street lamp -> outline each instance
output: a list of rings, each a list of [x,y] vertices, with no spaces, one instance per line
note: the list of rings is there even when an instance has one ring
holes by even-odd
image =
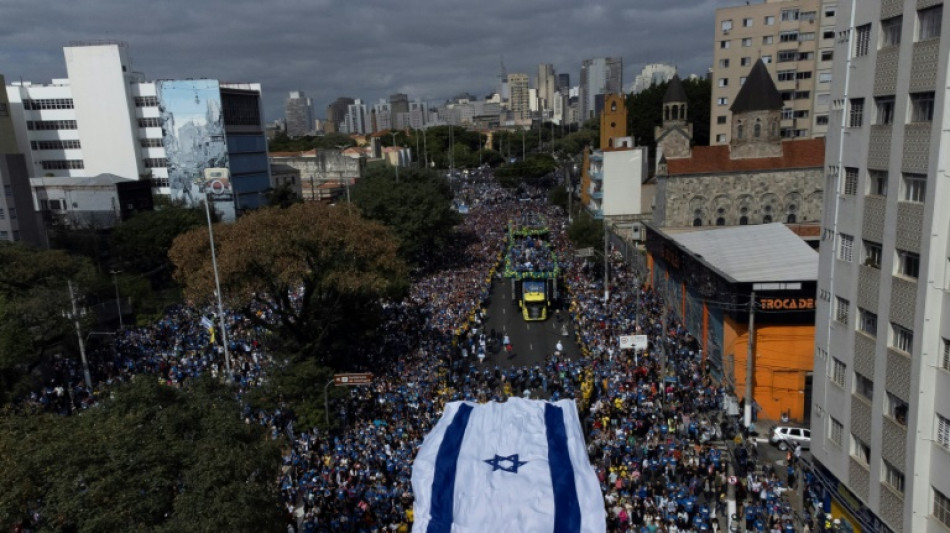
[[[212,222],[210,214],[210,191],[205,190],[205,208],[209,232],[209,236],[214,273],[219,319],[219,323],[222,334],[222,342],[224,349],[226,369],[227,376],[226,381],[230,382],[232,378],[228,342],[227,331],[222,301],[219,276],[218,268],[216,260],[216,254],[214,242]]]
[[[395,171],[395,175],[396,183],[400,182],[399,181],[399,163],[400,155],[398,151],[396,152]],[[396,132],[390,131],[392,138],[392,144],[395,149],[396,143],[395,139],[396,137]]]
[[[80,318],[86,314],[86,308],[80,310],[77,306],[77,299],[74,293],[71,280],[67,280],[71,303],[71,310],[63,311],[63,316],[69,320],[73,320],[79,344],[82,365],[84,374],[84,379],[87,387],[92,393],[92,383],[86,355],[84,341],[81,331]]]
[[[116,303],[120,328],[120,329],[124,329],[123,316],[120,297],[119,288],[117,280],[117,274],[123,272],[116,270],[110,270],[110,274],[112,274],[115,287],[116,295]]]

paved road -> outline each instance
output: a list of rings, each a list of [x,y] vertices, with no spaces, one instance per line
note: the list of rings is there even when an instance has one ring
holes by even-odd
[[[488,317],[486,331],[495,330],[499,336],[507,334],[513,346],[512,354],[506,354],[503,349],[496,354],[490,354],[485,363],[504,367],[541,364],[554,352],[558,341],[562,341],[565,356],[570,359],[579,357],[581,352],[575,341],[574,328],[569,319],[567,311],[560,311],[561,320],[556,319],[552,310],[547,321],[539,322],[526,322],[522,317],[520,308],[511,298],[511,281],[507,279],[496,279],[492,286],[490,302],[487,309]]]

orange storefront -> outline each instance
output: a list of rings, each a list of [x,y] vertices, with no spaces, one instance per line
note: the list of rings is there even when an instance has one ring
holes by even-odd
[[[748,354],[750,300],[755,292],[753,372],[753,395],[759,418],[777,420],[785,416],[794,421],[805,422],[809,418],[810,384],[814,358],[814,315],[818,254],[783,224],[704,228],[658,228],[648,224],[646,241],[648,281],[671,304],[671,309],[700,343],[709,372],[741,401],[745,397]]]

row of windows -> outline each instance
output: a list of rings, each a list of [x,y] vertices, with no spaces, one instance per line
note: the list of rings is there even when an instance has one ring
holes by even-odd
[[[145,158],[143,161],[145,168],[165,168],[168,166],[168,162],[166,158]]]
[[[924,203],[926,199],[927,176],[923,174],[911,173],[902,173],[900,187],[900,200],[904,202],[919,203]],[[886,196],[888,187],[888,171],[868,169],[868,177],[865,194],[873,196]],[[842,187],[841,194],[849,196],[856,195],[858,190],[858,178],[859,170],[854,167],[845,167],[845,175]]]
[[[83,169],[84,165],[83,160],[49,160],[41,162],[41,165],[44,170],[54,170],[77,169]]]
[[[44,141],[31,141],[31,150],[54,150],[77,149],[81,149],[81,144],[79,140],[48,140]]]
[[[146,148],[159,148],[163,147],[163,139],[159,138],[141,138],[139,139],[141,147]]]
[[[896,275],[915,280],[919,278],[920,258],[919,254],[898,249],[895,252],[896,258],[895,265]],[[879,269],[881,264],[881,244],[864,240],[864,250],[863,265]],[[837,259],[847,262],[852,262],[854,258],[854,236],[842,233],[839,236]]]
[[[942,30],[942,4],[923,9],[917,11],[916,42],[939,38]],[[896,16],[881,21],[881,30],[879,47],[883,48],[900,45],[902,37],[903,16]],[[854,57],[860,57],[868,55],[871,43],[871,24],[866,24],[855,28]]]
[[[138,126],[141,128],[156,127],[160,127],[162,126],[160,117],[148,117],[144,118],[138,118]]]
[[[35,131],[42,130],[74,130],[78,128],[76,120],[50,120],[48,121],[27,121],[27,129]]]
[[[9,210],[9,216],[11,220],[13,220],[17,219],[17,215],[16,208],[14,207],[10,207]],[[2,220],[6,219],[6,215],[4,210],[0,207],[0,220]]]
[[[934,114],[935,100],[935,93],[929,90],[928,92],[910,93],[909,98],[909,104],[908,123],[919,123],[932,122]],[[893,124],[895,116],[895,96],[883,96],[875,98],[876,115],[874,124],[881,125]],[[848,127],[860,127],[864,126],[865,104],[865,98],[853,98],[849,100]]]
[[[57,98],[55,99],[27,99],[23,100],[23,105],[25,110],[36,110],[59,109],[74,109],[73,99],[69,98]]]
[[[134,107],[156,107],[159,105],[158,100],[156,96],[138,96],[134,97]]]
[[[778,63],[800,61],[814,61],[814,52],[799,52],[795,50],[778,51],[776,62]]]
[[[781,19],[783,22],[796,21],[804,21],[813,22],[818,14],[814,11],[801,11],[795,7],[790,9],[783,9],[781,12]],[[733,28],[733,21],[730,19],[721,21],[720,25],[722,32],[727,33]],[[767,15],[763,17],[763,24],[767,26],[773,26],[776,22],[776,17],[772,15]],[[742,27],[754,27],[754,18],[750,17],[742,18]],[[835,6],[831,6],[824,9],[824,15],[826,18],[835,16]]]
[[[892,322],[890,331],[889,346],[904,353],[911,354],[913,350],[914,335],[912,331],[897,324]],[[850,325],[850,300],[837,296],[835,301],[834,314],[834,320],[845,325]],[[858,327],[866,333],[876,336],[877,324],[877,315],[868,311],[859,308],[861,319]],[[843,383],[843,376],[840,381]]]
[[[777,72],[776,76],[778,82],[788,81],[803,80],[812,78],[812,72],[810,71],[783,70]]]
[[[152,187],[155,188],[165,187],[169,187],[169,179],[160,177],[151,178]]]

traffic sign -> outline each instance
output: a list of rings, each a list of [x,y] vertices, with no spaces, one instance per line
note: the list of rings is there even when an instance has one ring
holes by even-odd
[[[348,374],[335,374],[333,379],[336,386],[344,386],[363,385],[372,383],[373,375],[372,373],[350,373]]]
[[[592,247],[585,248],[579,249],[575,251],[575,258],[583,258],[590,257],[594,255],[594,251]]]

